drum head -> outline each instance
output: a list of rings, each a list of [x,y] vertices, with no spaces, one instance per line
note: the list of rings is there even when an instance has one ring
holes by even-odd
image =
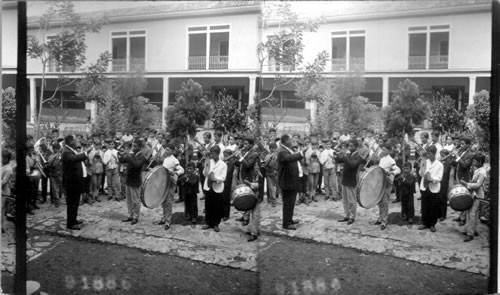
[[[375,207],[381,200],[385,192],[386,186],[385,177],[385,173],[383,169],[377,166],[374,166],[365,171],[361,176],[357,186],[356,193],[357,200],[359,205],[364,208],[369,209]]]
[[[171,184],[170,178],[167,169],[162,166],[157,166],[148,172],[143,180],[143,183],[141,189],[141,201],[145,207],[152,209],[159,207],[163,203],[167,196],[168,188]]]
[[[251,188],[244,184],[240,184],[233,189],[232,195],[233,199],[232,201],[233,205],[237,210],[241,211],[245,211],[252,210],[256,205],[258,201],[256,196]]]
[[[456,185],[450,190],[449,195],[449,204],[452,209],[456,211],[464,211],[468,210],[472,207],[474,200],[468,189],[462,185]]]

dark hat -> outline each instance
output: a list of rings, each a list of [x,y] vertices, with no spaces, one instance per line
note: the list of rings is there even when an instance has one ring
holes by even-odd
[[[325,143],[331,142],[330,139],[326,138],[324,138],[323,137],[322,142]]]
[[[111,143],[112,141],[112,139],[111,138],[107,138],[103,141],[105,141],[105,143]]]
[[[83,147],[83,145],[87,146],[89,144],[87,140],[81,140],[80,142]]]

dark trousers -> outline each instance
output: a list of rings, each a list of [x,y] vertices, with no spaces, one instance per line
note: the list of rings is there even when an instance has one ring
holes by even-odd
[[[48,178],[46,177],[41,177],[41,182],[42,186],[41,197],[42,201],[46,201],[47,200],[48,186]]]
[[[266,177],[266,172],[264,168],[259,168],[260,172],[262,176],[258,176],[258,198],[259,200],[263,200],[264,198],[264,185]]]
[[[206,209],[205,216],[206,224],[212,227],[217,226],[220,224],[223,214],[223,200],[222,193],[218,193],[214,192],[212,188],[206,193]]]
[[[103,165],[103,169],[104,173],[102,175],[100,186],[99,192],[104,193],[104,187],[106,176],[106,172],[105,174],[106,169],[106,165]]]
[[[317,186],[316,192],[319,194],[323,193],[322,192],[321,188],[323,179],[323,165],[320,164],[320,169],[318,181]]]
[[[198,213],[197,194],[195,193],[186,193],[184,196],[185,213],[186,215],[196,219],[198,217]]]
[[[447,193],[448,189],[446,188],[441,187],[441,190],[439,194],[439,208],[440,206],[439,214],[440,212],[439,217],[446,218],[447,214]]]
[[[414,197],[413,193],[406,193],[408,194],[401,193],[401,211],[402,215],[408,218],[414,218]]]
[[[226,185],[223,194],[223,217],[225,218],[229,218],[230,214],[231,193],[231,187],[229,186],[227,190],[226,187],[227,189]]]
[[[28,183],[28,187],[26,201],[27,208],[32,209],[36,205],[36,201],[38,193],[38,180],[29,179]]]
[[[439,203],[439,193],[433,193],[427,188],[423,193],[421,190],[422,199],[421,197],[422,205],[422,224],[427,227],[434,226],[437,222],[438,217],[440,212]]]
[[[293,190],[282,190],[283,200],[283,227],[287,227],[291,225],[292,225],[293,216],[296,199],[297,195],[297,191]]]
[[[77,218],[80,199],[81,191],[77,190],[74,189],[70,187],[66,187],[67,198],[66,203],[67,201],[67,227],[71,227],[77,224]]]

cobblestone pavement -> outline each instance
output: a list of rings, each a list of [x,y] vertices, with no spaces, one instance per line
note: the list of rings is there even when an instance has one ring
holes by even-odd
[[[269,204],[262,205],[261,229],[263,233],[273,235],[284,236],[343,246],[376,253],[407,259],[413,261],[485,275],[489,274],[489,227],[480,223],[478,227],[479,236],[469,243],[462,242],[465,237],[461,232],[462,228],[451,219],[458,217],[458,213],[448,208],[448,218],[442,222],[438,222],[434,233],[429,230],[418,230],[418,222],[409,228],[406,223],[400,219],[400,203],[389,203],[389,224],[385,230],[381,230],[379,226],[373,225],[378,216],[378,207],[367,209],[358,207],[356,221],[351,226],[337,221],[344,217],[342,202],[326,201],[322,196],[317,198],[319,202],[313,202],[308,205],[302,204],[295,207],[294,218],[300,221],[296,231],[282,230],[282,204],[272,208]],[[420,202],[415,198],[415,213],[420,217]],[[265,239],[260,243],[261,249],[266,246]]]
[[[468,243],[463,242],[464,237],[456,223],[451,220],[458,214],[449,209],[447,219],[436,226],[437,232],[433,233],[428,230],[418,231],[418,222],[410,228],[399,219],[400,203],[390,204],[389,226],[383,232],[379,227],[371,224],[377,219],[378,207],[367,209],[358,207],[356,222],[350,226],[336,221],[344,216],[341,202],[325,201],[320,196],[318,201],[307,205],[303,204],[296,206],[294,218],[300,220],[297,231],[289,231],[281,229],[281,202],[275,208],[266,203],[262,206],[261,231],[265,234],[259,238],[260,243],[248,243],[244,228],[236,219],[242,215],[232,208],[231,218],[220,226],[221,231],[217,233],[212,230],[201,230],[202,222],[193,227],[183,219],[183,203],[173,204],[173,223],[169,231],[153,223],[161,218],[161,208],[153,209],[142,208],[139,223],[133,226],[120,221],[127,216],[126,202],[105,201],[91,205],[85,204],[80,206],[78,218],[85,221],[80,231],[73,231],[65,229],[66,206],[57,208],[46,204],[32,216],[28,216],[28,259],[34,259],[53,247],[51,235],[68,236],[124,245],[149,251],[174,255],[207,263],[253,271],[259,271],[256,263],[257,247],[265,247],[268,235],[286,236],[323,243],[327,243],[406,259],[422,263],[487,275],[489,271],[489,228],[482,224],[478,225],[479,237]],[[2,235],[2,270],[14,271],[14,243],[12,233],[14,229],[11,222],[7,233]],[[419,215],[420,201],[415,200],[415,213]],[[199,201],[199,211],[202,216],[203,201]]]

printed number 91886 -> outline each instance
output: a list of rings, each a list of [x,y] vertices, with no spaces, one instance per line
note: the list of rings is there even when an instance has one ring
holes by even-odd
[[[109,275],[104,278],[101,276],[87,276],[83,275],[78,279],[71,275],[67,275],[69,276],[65,276],[65,285],[67,289],[72,289],[76,288],[81,287],[82,290],[92,290],[96,291],[111,290],[120,289],[125,290],[129,290],[131,287],[131,282],[127,279],[122,279],[118,281],[114,275]]]

